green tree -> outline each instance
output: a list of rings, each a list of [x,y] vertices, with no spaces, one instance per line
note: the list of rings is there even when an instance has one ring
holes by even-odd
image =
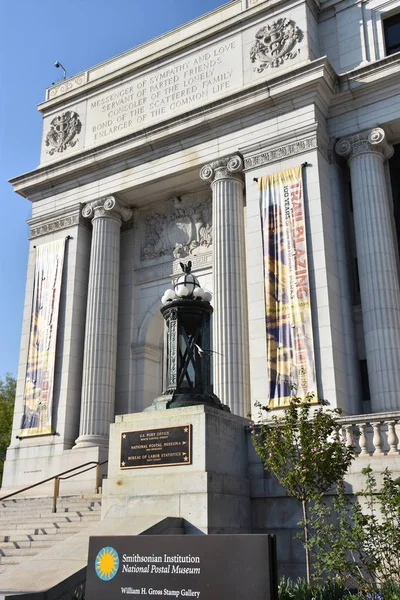
[[[355,497],[347,495],[343,486],[338,487],[337,494],[330,504],[320,498],[311,508],[311,518],[313,533],[311,542],[316,551],[315,556],[315,567],[317,575],[322,577],[333,572],[340,581],[373,593],[382,588],[387,588],[384,598],[399,598],[397,594],[400,590],[400,478],[394,479],[388,469],[383,472],[382,482],[379,487],[370,466],[361,471],[366,478],[364,490]],[[389,587],[396,587],[397,591],[391,592]]]
[[[326,402],[313,403],[313,395],[309,395],[304,402],[298,397],[292,398],[288,407],[284,409],[282,416],[273,416],[270,421],[264,421],[260,427],[253,426],[252,435],[255,448],[261,458],[266,470],[272,473],[290,496],[294,497],[301,503],[303,516],[301,523],[303,527],[303,542],[305,550],[307,581],[311,581],[310,531],[309,504],[316,500],[335,485],[343,481],[343,477],[354,457],[354,447],[347,447],[340,435],[340,427],[337,420],[341,413],[340,409],[326,409]]]
[[[2,479],[4,462],[7,448],[10,443],[13,415],[16,387],[16,381],[10,374],[6,374],[4,380],[0,377],[0,485]]]

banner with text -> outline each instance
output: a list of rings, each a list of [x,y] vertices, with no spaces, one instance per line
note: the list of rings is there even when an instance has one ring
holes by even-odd
[[[260,194],[260,210],[262,225],[264,260],[264,279],[266,314],[268,388],[269,408],[277,408],[287,405],[291,396],[305,397],[307,393],[316,393],[316,384],[307,254],[302,175],[302,167],[298,166],[267,176],[259,178],[258,183]]]
[[[65,249],[65,238],[38,246],[36,250],[32,310],[27,362],[24,390],[24,408],[19,436],[24,437],[48,434],[52,433],[52,415],[55,356],[60,296]]]

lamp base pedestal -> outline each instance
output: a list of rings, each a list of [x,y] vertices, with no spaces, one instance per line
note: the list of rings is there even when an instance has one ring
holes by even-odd
[[[152,405],[143,410],[146,411],[162,410],[195,406],[202,405],[206,406],[227,412],[230,412],[230,408],[226,405],[222,404],[218,397],[213,394],[198,394],[192,395],[171,393],[173,394],[164,394],[154,399]]]
[[[247,434],[248,420],[204,405],[166,410],[158,410],[118,416],[110,429],[110,440],[108,470],[108,478],[103,482],[102,519],[118,517],[156,517],[160,520],[166,517],[184,518],[186,533],[251,533],[250,502],[250,483],[248,477],[248,438]],[[191,451],[189,463],[183,463],[176,459],[176,463],[159,466],[150,464],[157,452],[164,456],[169,452],[179,454],[182,447],[172,436],[164,448],[160,448],[160,439],[164,436],[163,431],[176,429],[189,429]],[[150,454],[148,465],[138,464],[132,458],[126,459],[123,454],[126,442],[129,438],[142,440],[142,454]],[[133,440],[130,458],[137,451]]]

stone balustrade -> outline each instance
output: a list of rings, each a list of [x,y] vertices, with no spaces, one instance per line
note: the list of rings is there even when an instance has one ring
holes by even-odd
[[[386,455],[395,456],[400,455],[400,446],[399,442],[400,428],[400,411],[393,412],[377,413],[358,415],[351,415],[340,417],[339,421],[341,425],[342,433],[348,446],[355,445],[356,457],[379,456],[381,457]]]

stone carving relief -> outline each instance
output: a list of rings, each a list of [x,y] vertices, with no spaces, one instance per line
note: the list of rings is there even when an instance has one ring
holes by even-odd
[[[265,164],[272,163],[279,160],[317,148],[318,144],[316,135],[315,135],[306,139],[293,142],[267,150],[259,154],[245,158],[245,168],[250,169]]]
[[[55,84],[49,89],[48,94],[48,99],[51,99],[58,95],[61,95],[75,88],[79,87],[85,83],[85,74],[81,74],[74,78],[68,79],[67,81],[63,81],[60,85]]]
[[[345,157],[350,160],[357,155],[370,152],[376,152],[382,155],[384,159],[390,158],[393,154],[394,150],[392,146],[388,144],[386,137],[385,131],[379,127],[372,128],[374,129],[359,132],[353,135],[338,140],[335,146],[336,153],[340,156]]]
[[[46,136],[45,142],[46,146],[50,146],[49,154],[52,155],[57,152],[62,152],[67,149],[68,146],[71,147],[75,146],[79,139],[73,139],[80,133],[82,126],[79,116],[75,111],[67,111],[57,116],[51,121],[51,126],[49,131]]]
[[[252,63],[257,63],[255,71],[260,72],[269,67],[278,67],[283,64],[285,60],[292,59],[296,56],[299,51],[293,51],[295,45],[303,39],[303,33],[293,20],[286,18],[281,18],[266,25],[257,31],[256,36],[256,41],[250,51],[250,58]]]
[[[145,241],[141,249],[141,261],[153,260],[165,255],[171,255],[175,258],[183,258],[194,253],[197,249],[208,249],[212,244],[212,216],[211,199],[201,203],[193,203],[193,194],[188,194],[184,196],[172,198],[174,209],[169,213],[153,213],[145,217]]]

